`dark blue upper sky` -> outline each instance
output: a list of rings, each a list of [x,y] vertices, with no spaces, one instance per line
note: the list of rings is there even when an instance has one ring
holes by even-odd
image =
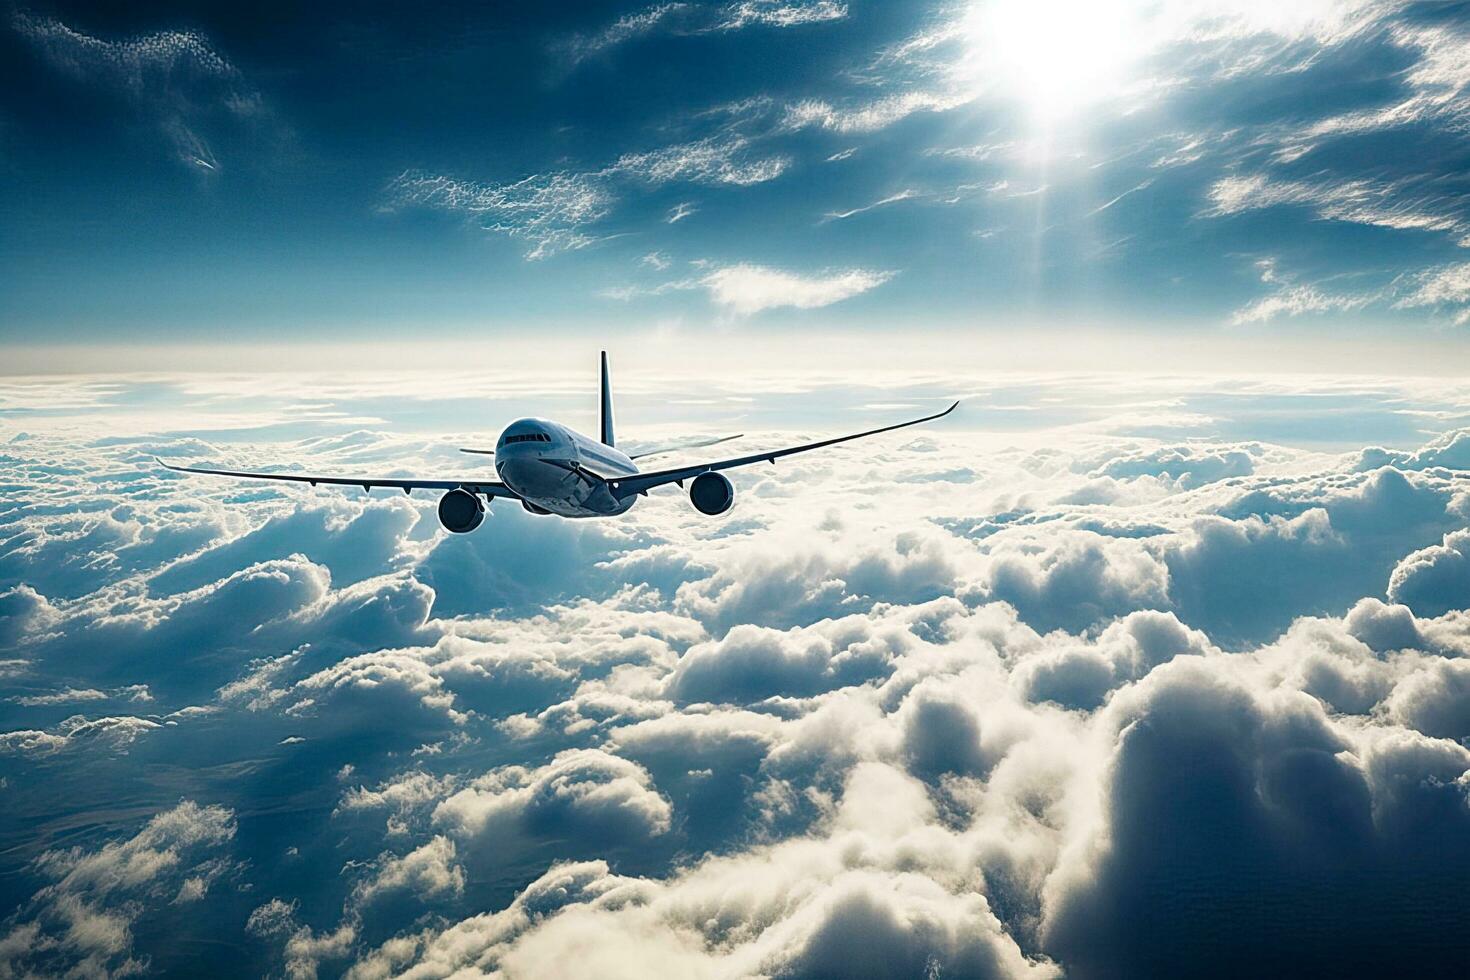
[[[1126,329],[1224,335],[1358,336],[1456,348],[1469,307],[1470,12],[1463,4],[890,4],[849,0],[750,0],[732,3],[488,4],[465,9],[419,4],[37,4],[10,8],[0,31],[0,337],[10,343],[337,339],[472,331],[490,338],[528,327],[556,331],[885,328]]]

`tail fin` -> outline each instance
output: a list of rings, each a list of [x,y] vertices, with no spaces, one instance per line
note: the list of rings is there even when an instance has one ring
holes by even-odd
[[[601,425],[600,436],[602,443],[608,446],[615,446],[612,394],[611,393],[607,354],[604,350],[601,354]]]

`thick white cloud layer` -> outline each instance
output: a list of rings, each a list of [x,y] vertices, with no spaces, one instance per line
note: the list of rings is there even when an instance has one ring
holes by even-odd
[[[616,522],[561,522],[498,506],[476,535],[451,538],[433,525],[432,501],[189,480],[159,473],[150,455],[291,460],[315,469],[425,471],[463,464],[448,445],[325,422],[270,446],[176,432],[99,438],[55,394],[56,418],[0,417],[0,438],[19,491],[0,501],[0,778],[3,893],[15,910],[0,926],[0,970],[15,974],[166,972],[443,977],[469,975],[606,976],[1134,976],[1203,968],[1221,974],[1450,973],[1468,926],[1461,884],[1470,870],[1470,498],[1463,393],[1448,389],[1409,417],[1416,394],[1379,384],[1381,407],[1355,411],[1315,445],[1282,446],[1274,406],[1366,397],[1353,381],[1130,387],[1098,378],[1008,386],[966,380],[968,421],[737,473],[737,510],[710,523],[671,488]],[[228,401],[254,390],[197,381],[199,397]],[[772,445],[835,425],[797,434],[753,431],[748,440]],[[909,404],[906,390],[865,394],[873,405]],[[367,414],[342,393],[344,415]]]

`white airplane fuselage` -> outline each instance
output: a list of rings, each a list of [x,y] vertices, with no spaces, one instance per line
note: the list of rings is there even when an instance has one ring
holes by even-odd
[[[613,495],[604,481],[639,473],[636,464],[624,453],[556,422],[535,418],[524,418],[511,423],[502,433],[495,448],[495,466],[501,481],[532,507],[563,517],[601,517],[625,513],[636,502],[637,494],[620,499]]]

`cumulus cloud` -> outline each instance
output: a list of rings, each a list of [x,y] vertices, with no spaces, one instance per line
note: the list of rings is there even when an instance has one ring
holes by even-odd
[[[355,904],[364,905],[384,894],[399,890],[406,890],[423,899],[445,894],[457,895],[464,891],[464,871],[455,863],[456,849],[452,841],[442,835],[436,836],[420,847],[403,856],[386,853],[379,858],[370,875],[358,883],[351,896]]]
[[[1362,471],[1372,470],[1389,465],[1401,470],[1424,470],[1434,468],[1442,468],[1454,470],[1470,470],[1470,431],[1456,430],[1445,433],[1414,451],[1398,451],[1376,446],[1360,450],[1356,468]]]
[[[88,745],[103,745],[115,751],[125,751],[139,739],[161,728],[160,722],[153,719],[131,716],[88,718],[83,715],[72,715],[51,730],[17,730],[0,733],[0,754],[43,756]]]
[[[1183,961],[1290,971],[1294,949],[1329,967],[1452,971],[1466,873],[1470,625],[1457,572],[1470,487],[1455,391],[1428,394],[1421,382],[1121,382],[1074,378],[1060,383],[954,382],[974,402],[1048,405],[998,438],[948,427],[735,474],[741,509],[712,524],[671,489],[614,522],[552,522],[502,510],[475,535],[450,537],[434,526],[431,500],[356,501],[302,489],[187,482],[160,475],[136,444],[81,440],[67,417],[6,448],[26,489],[0,510],[0,694],[11,722],[0,736],[0,830],[31,845],[0,860],[16,911],[0,927],[11,972],[238,971],[241,958],[288,975],[578,974],[594,959],[610,975],[956,974],[1018,977],[1163,972]],[[450,455],[410,434],[344,431],[311,444],[281,443],[312,468],[389,460],[412,471]],[[1300,403],[1354,405],[1312,448],[1268,441]],[[922,404],[928,387],[861,392],[854,405]],[[834,394],[806,383],[768,394],[782,408]],[[36,502],[38,486],[86,503],[87,511]],[[1342,450],[1365,427],[1393,447]],[[826,428],[804,433],[751,433],[775,446]],[[198,457],[215,449],[156,439]]]
[[[1470,530],[1461,530],[1444,536],[1443,543],[1418,550],[1406,556],[1393,570],[1388,586],[1388,595],[1391,600],[1402,603],[1419,615],[1434,616],[1470,605]]]
[[[771,695],[805,696],[835,687],[848,686],[885,673],[903,640],[898,632],[875,636],[866,617],[835,621],[804,631],[795,630],[784,633],[751,625],[735,626],[719,640],[697,645],[684,654],[669,680],[669,695],[680,701],[760,700]]]
[[[1248,963],[1254,967],[1347,956],[1370,970],[1391,969],[1405,938],[1420,927],[1382,918],[1384,890],[1361,885],[1406,860],[1427,877],[1413,888],[1441,896],[1450,876],[1443,862],[1457,864],[1468,857],[1464,847],[1429,856],[1409,829],[1415,817],[1385,821],[1381,814],[1402,807],[1421,816],[1454,798],[1463,801],[1463,788],[1435,781],[1411,790],[1389,773],[1417,755],[1425,773],[1441,765],[1458,774],[1470,756],[1455,744],[1391,734],[1365,742],[1332,725],[1314,701],[1267,693],[1197,662],[1180,662],[1158,672],[1110,709],[1120,733],[1109,767],[1097,829],[1066,854],[1049,884],[1044,934],[1047,946],[1079,970],[1120,969],[1127,973],[1165,970],[1181,956],[1202,956],[1228,972]],[[1159,923],[1146,940],[1119,927],[1130,917],[1166,905],[1182,911]],[[1296,895],[1285,918],[1241,898],[1264,891]],[[1337,909],[1332,927],[1314,926],[1305,910],[1327,900]],[[1459,914],[1440,904],[1433,913],[1434,929],[1449,928]],[[1446,830],[1467,820],[1463,810],[1447,819]],[[1423,961],[1441,963],[1444,946]],[[1280,860],[1283,852],[1294,855],[1290,868]],[[1225,934],[1214,929],[1223,921],[1232,925]]]
[[[65,972],[75,975],[127,975],[147,969],[149,959],[135,953],[133,928],[141,919],[158,917],[171,896],[193,901],[204,897],[210,881],[228,868],[207,856],[229,845],[237,829],[232,811],[185,800],[173,809],[156,814],[135,835],[88,850],[80,846],[42,852],[33,863],[34,871],[46,881],[6,922],[0,942],[0,966],[7,975],[23,976]]]
[[[523,829],[532,833],[587,832],[598,838],[656,836],[669,830],[670,806],[656,791],[646,771],[633,762],[594,749],[564,751],[544,767],[533,770],[511,767],[486,774],[468,787],[448,797],[434,809],[435,820],[467,837]]]

